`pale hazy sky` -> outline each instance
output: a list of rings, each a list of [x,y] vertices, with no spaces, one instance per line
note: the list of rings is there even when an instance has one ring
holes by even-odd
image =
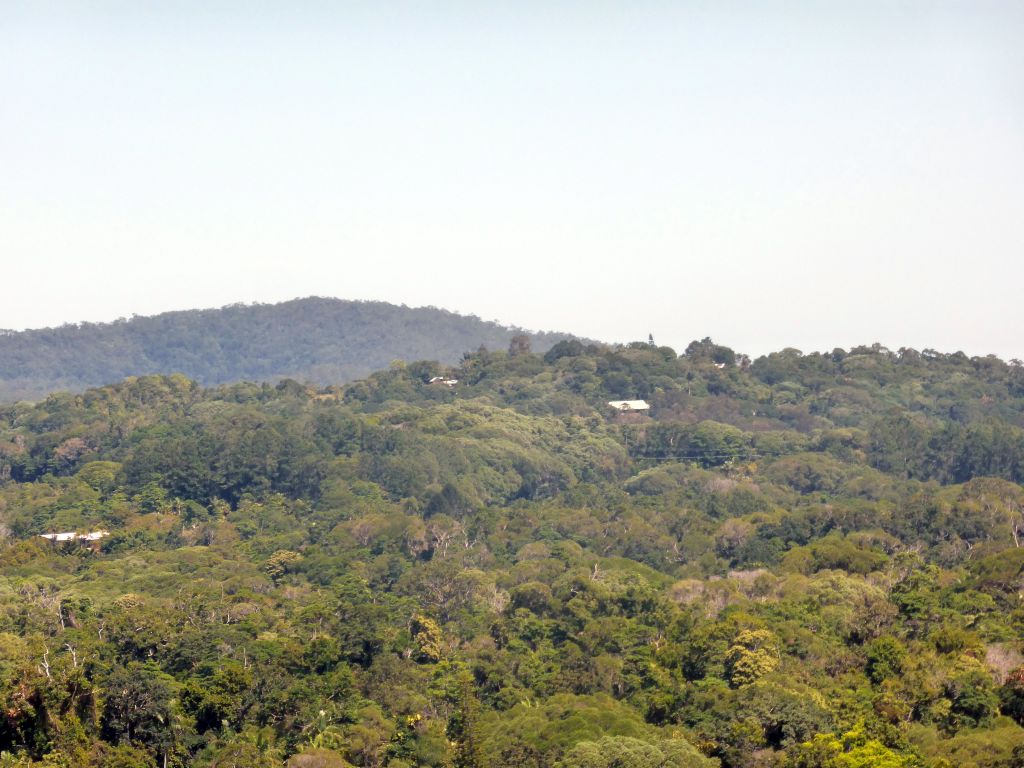
[[[611,341],[654,338],[677,347],[705,335],[751,354],[793,345],[806,351],[873,342],[1024,357],[1024,1],[1001,2],[643,2],[184,2],[0,0],[0,327],[21,328],[313,294],[438,306],[536,329],[560,329]]]

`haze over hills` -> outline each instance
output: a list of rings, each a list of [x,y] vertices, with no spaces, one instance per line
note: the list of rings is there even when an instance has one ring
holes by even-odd
[[[116,381],[127,376],[179,372],[207,386],[244,380],[276,380],[288,378],[322,384],[347,382],[389,365],[392,361],[429,359],[449,364],[457,362],[465,352],[481,347],[505,349],[514,335],[525,331],[431,307],[412,308],[385,303],[309,297],[276,304],[232,305],[216,309],[178,311],[105,323],[86,323],[0,334],[0,401],[35,399],[55,390],[79,390]],[[570,335],[557,333],[529,333],[533,349],[542,352]]]

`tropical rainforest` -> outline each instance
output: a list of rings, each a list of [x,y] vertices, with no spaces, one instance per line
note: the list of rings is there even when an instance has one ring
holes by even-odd
[[[603,347],[567,338],[538,351],[521,335],[450,363],[398,362],[347,385],[313,386],[292,380],[207,386],[181,375],[132,376],[116,384],[0,407],[0,767],[151,768],[412,768],[1009,768],[1024,766],[1024,373],[1020,361],[874,346],[805,354],[791,348],[753,360],[704,338],[680,352],[650,343]],[[41,533],[109,531],[99,540],[49,541]],[[650,413],[618,413],[607,401],[643,398]]]
[[[274,381],[286,378],[319,384],[335,384],[363,377],[398,360],[432,359],[456,364],[464,351],[482,346],[503,349],[521,330],[434,308],[412,308],[385,303],[310,297],[277,304],[237,304],[217,309],[170,312],[150,317],[137,316],[109,323],[84,323],[18,332],[0,330],[0,402],[38,398],[57,390],[79,391],[134,375],[182,373],[207,386],[244,380]],[[555,333],[529,333],[533,347],[541,351],[569,336]]]

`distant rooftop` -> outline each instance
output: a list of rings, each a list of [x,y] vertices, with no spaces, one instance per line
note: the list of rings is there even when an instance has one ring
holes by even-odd
[[[642,411],[650,409],[650,405],[644,400],[623,400],[619,401],[609,401],[608,406],[623,412]]]
[[[79,540],[84,541],[97,541],[110,535],[110,531],[100,530],[98,531],[83,533],[72,532],[50,533],[40,534],[40,537],[47,539],[51,541],[62,542]]]

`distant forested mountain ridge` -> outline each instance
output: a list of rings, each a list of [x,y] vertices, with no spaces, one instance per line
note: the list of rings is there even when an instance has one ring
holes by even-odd
[[[432,359],[455,364],[464,352],[480,348],[505,348],[520,330],[435,308],[412,308],[380,302],[366,302],[312,297],[270,305],[233,305],[217,309],[179,311],[100,324],[88,323],[0,335],[0,401],[37,398],[54,390],[78,390],[119,380],[127,376],[179,372],[207,386],[243,380],[275,380],[289,378],[323,384],[343,382],[362,377],[397,360]],[[543,352],[567,334],[529,334],[534,348]]]

